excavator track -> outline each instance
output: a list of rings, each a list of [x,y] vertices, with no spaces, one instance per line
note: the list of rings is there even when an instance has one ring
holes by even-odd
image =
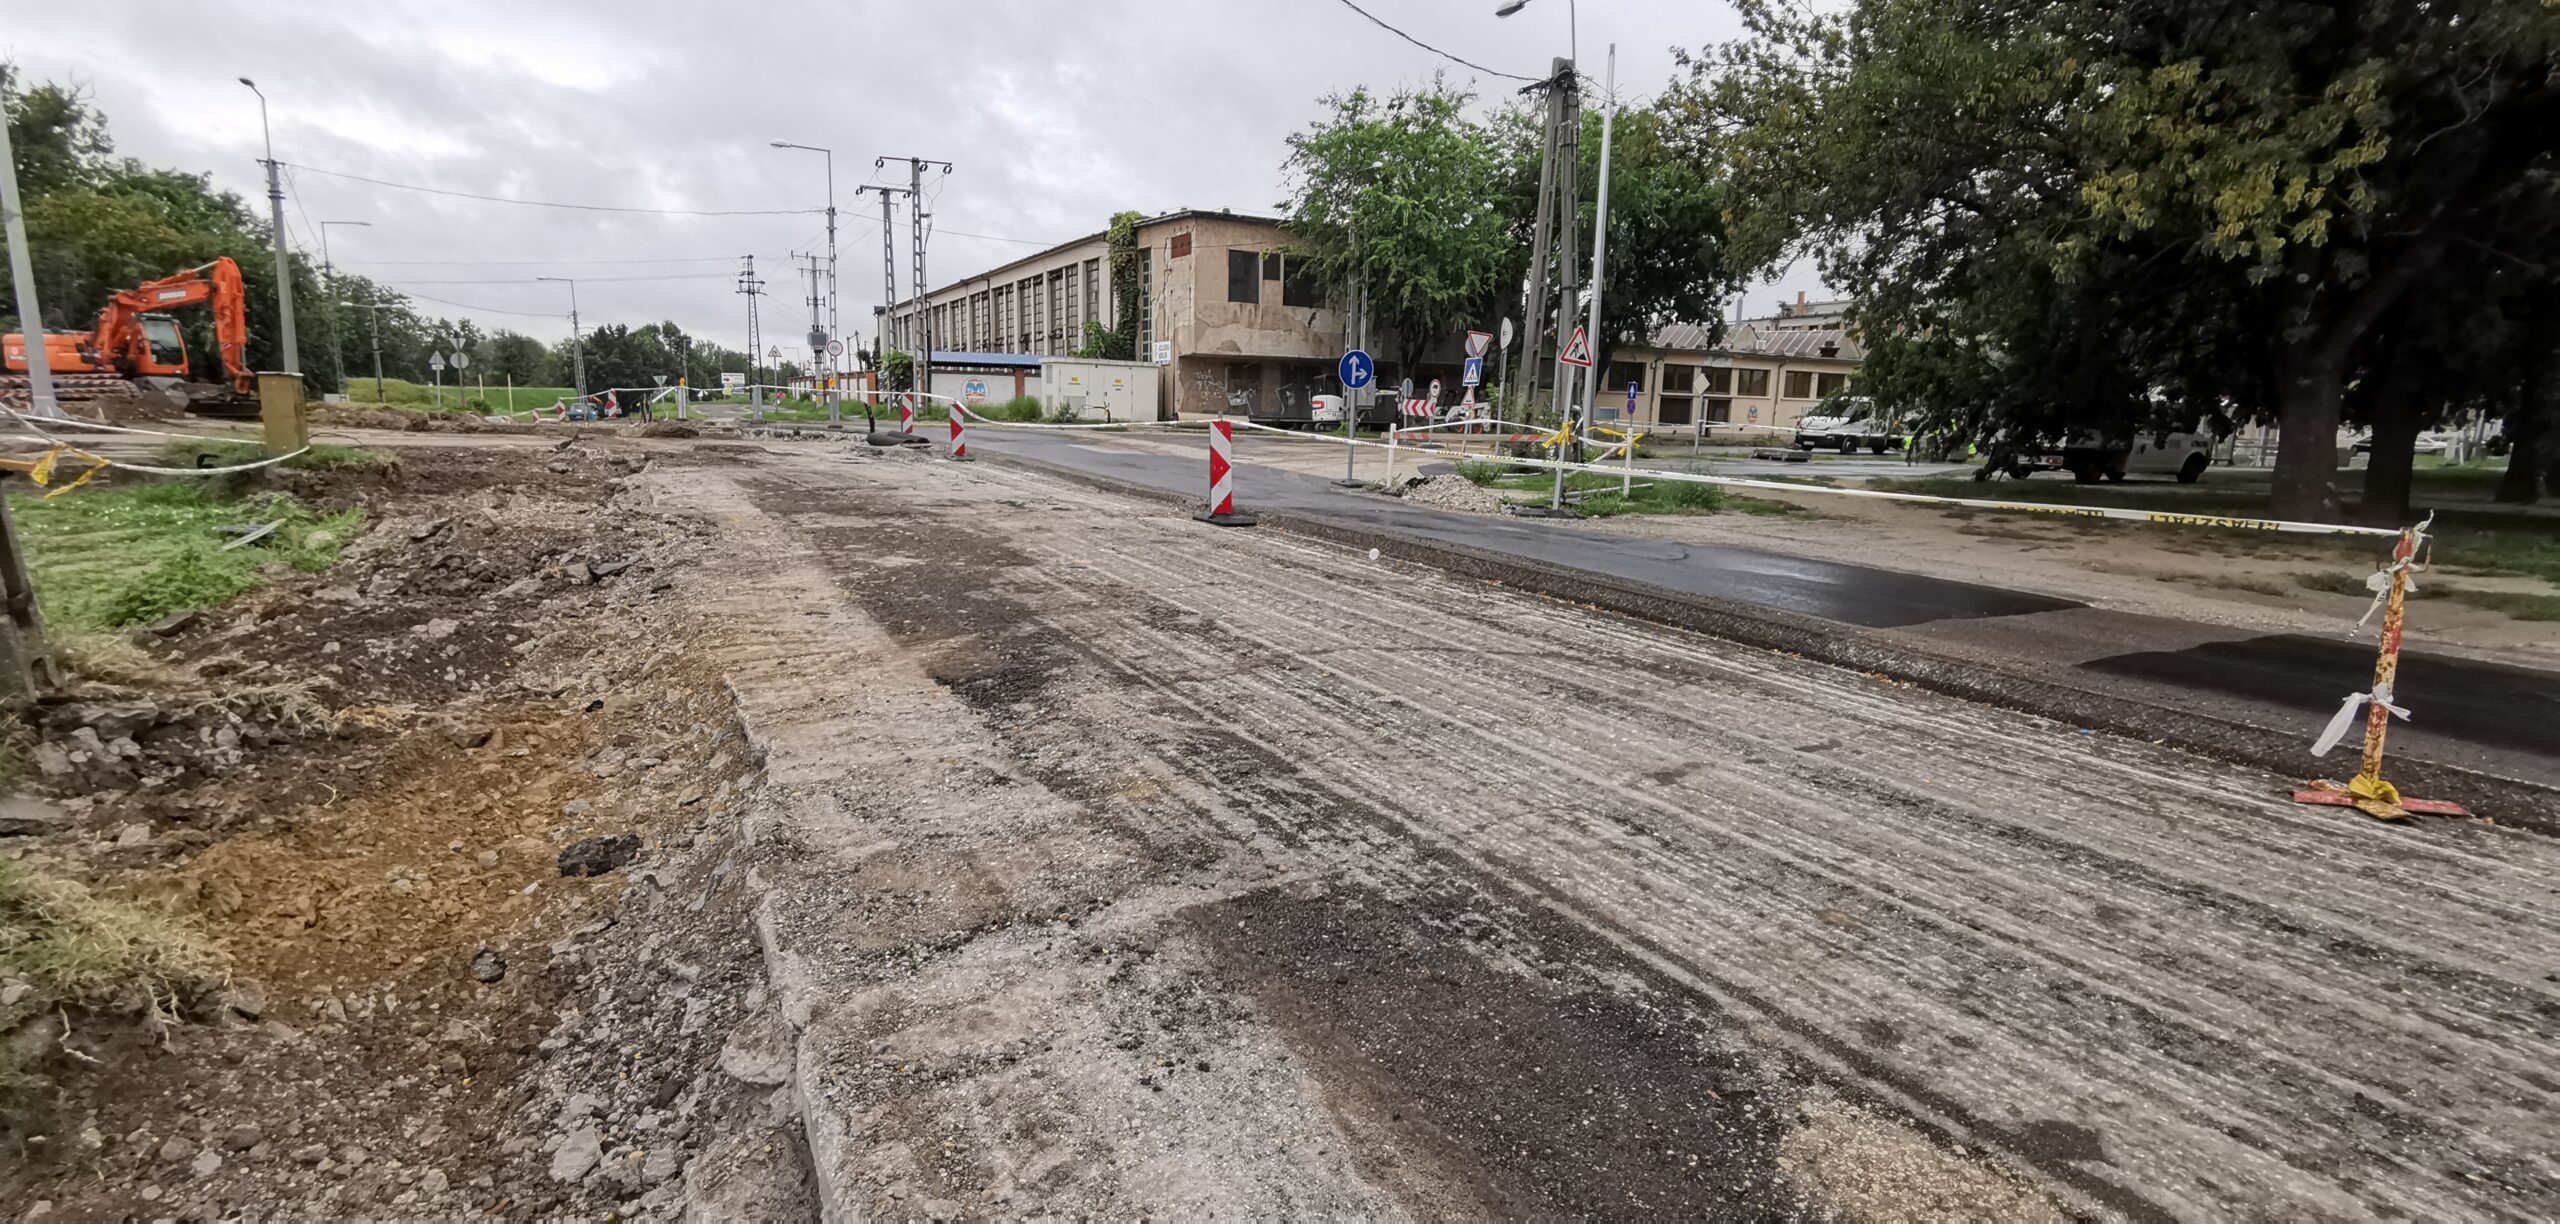
[[[82,374],[54,374],[53,380],[57,402],[68,405],[112,398],[164,397],[171,407],[182,407],[192,415],[222,419],[255,419],[261,411],[257,397],[237,395],[228,385],[214,383],[138,381],[111,374]],[[32,402],[31,384],[24,374],[0,375],[0,405],[23,413]]]

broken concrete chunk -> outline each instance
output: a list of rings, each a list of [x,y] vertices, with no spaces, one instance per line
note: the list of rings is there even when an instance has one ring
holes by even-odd
[[[503,980],[507,967],[504,957],[493,949],[481,947],[469,961],[469,973],[474,980],[484,984],[493,984]]]
[[[640,851],[641,841],[635,833],[625,833],[616,835],[583,839],[563,849],[557,859],[560,874],[565,877],[593,877],[611,872],[633,861]]]

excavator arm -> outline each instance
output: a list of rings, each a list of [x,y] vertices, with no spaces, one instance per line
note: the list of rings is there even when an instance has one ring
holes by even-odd
[[[101,312],[91,341],[98,352],[124,355],[128,369],[148,364],[149,344],[140,324],[143,313],[200,303],[209,304],[214,317],[217,346],[225,375],[237,395],[254,395],[255,379],[244,358],[247,335],[245,296],[240,272],[234,261],[226,257],[115,294]]]

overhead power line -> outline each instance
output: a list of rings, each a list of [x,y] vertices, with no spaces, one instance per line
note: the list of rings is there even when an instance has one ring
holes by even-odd
[[[1342,4],[1375,25],[1393,34],[1416,47],[1478,72],[1515,81],[1534,83],[1542,79],[1493,70],[1426,43],[1372,14],[1352,0],[1339,0]]]
[[[401,296],[463,310],[485,313],[537,318],[566,319],[565,312],[530,312],[502,309],[452,301],[423,294],[403,292]]]
[[[579,283],[619,283],[727,279],[727,273],[695,273],[648,276],[596,277],[578,277]],[[452,279],[405,281],[385,280],[380,283],[397,287],[411,285],[466,285],[529,284],[534,282],[522,277],[504,278]]]
[[[710,210],[653,208],[558,202],[506,197],[395,182],[297,164],[294,168],[324,176],[390,188],[495,203],[583,211],[635,214],[714,217],[723,216],[763,216],[821,214],[824,208],[778,209]]]
[[[515,260],[349,260],[340,265],[353,267],[370,266],[524,267],[623,265],[729,264],[735,257],[726,255],[714,257],[669,258]]]

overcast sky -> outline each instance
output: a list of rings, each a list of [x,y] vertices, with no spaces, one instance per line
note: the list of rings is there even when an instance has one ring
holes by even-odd
[[[825,166],[818,154],[768,147],[776,139],[833,148],[843,322],[864,333],[882,292],[878,199],[855,188],[905,178],[903,163],[876,171],[874,157],[916,155],[955,163],[947,178],[935,174],[930,272],[937,286],[1053,243],[1102,229],[1112,211],[1195,207],[1274,212],[1286,136],[1318,116],[1321,95],[1356,85],[1388,87],[1446,69],[1492,96],[1517,88],[1397,39],[1336,0],[696,0],[361,0],[121,0],[106,6],[12,0],[0,50],[32,79],[82,83],[109,116],[119,152],[155,165],[202,171],[263,207],[258,99],[234,78],[254,77],[269,101],[277,159],[293,167],[285,211],[294,242],[317,253],[321,220],[370,223],[327,230],[335,262],[408,291],[423,309],[554,339],[567,335],[567,288],[533,276],[573,275],[585,324],[666,319],[733,346],[744,342],[746,300],[735,293],[737,257],[751,252],[771,294],[762,301],[767,337],[805,332],[808,307],[791,256],[824,249]],[[1493,17],[1496,0],[1360,0],[1362,7],[1425,41],[1497,72],[1534,74],[1567,48],[1569,0],[1537,0],[1508,20]],[[1657,93],[1675,72],[1670,49],[1730,38],[1737,25],[1728,7],[1698,0],[1579,0],[1579,40],[1592,78],[1616,41],[1620,89],[1636,99]],[[658,216],[527,207],[388,189],[319,171],[517,199],[691,210],[813,209],[798,215]],[[1806,270],[1750,293],[1752,307],[1820,285]]]

